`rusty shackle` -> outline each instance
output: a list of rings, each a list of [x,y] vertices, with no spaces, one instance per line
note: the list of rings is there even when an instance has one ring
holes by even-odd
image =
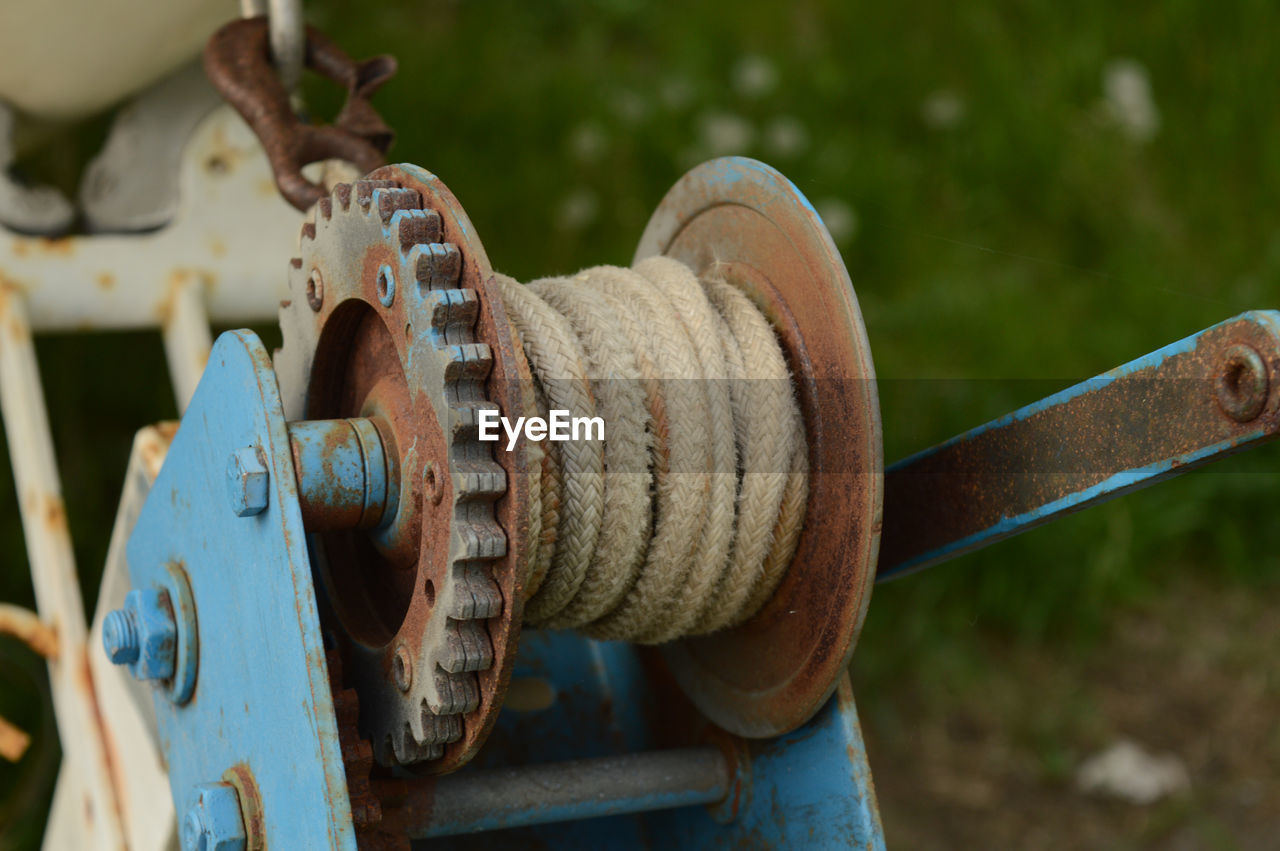
[[[203,54],[205,71],[214,86],[253,129],[268,156],[279,192],[295,207],[304,212],[328,192],[302,175],[303,166],[332,158],[348,161],[365,174],[385,164],[385,155],[395,135],[368,100],[396,72],[396,59],[385,54],[358,63],[318,30],[307,26],[303,65],[347,89],[346,102],[332,125],[315,125],[304,122],[293,110],[289,94],[272,64],[268,20],[261,16],[236,20],[219,29],[210,39]]]

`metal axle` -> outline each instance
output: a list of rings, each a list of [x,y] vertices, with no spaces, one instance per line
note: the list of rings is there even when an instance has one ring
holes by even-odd
[[[386,451],[378,421],[370,418],[298,421],[288,424],[290,447],[293,458],[300,506],[305,527],[309,532],[375,528],[395,517],[400,487],[397,453]]]
[[[414,839],[420,839],[591,818],[719,803],[729,795],[734,777],[727,760],[717,748],[705,747],[649,752],[515,768],[484,769],[414,782],[397,801],[393,782],[378,790],[385,806],[383,826]]]

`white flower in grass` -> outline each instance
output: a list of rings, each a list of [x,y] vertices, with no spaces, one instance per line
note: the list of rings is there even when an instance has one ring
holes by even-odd
[[[1132,141],[1142,143],[1148,142],[1156,136],[1160,128],[1160,115],[1153,98],[1148,73],[1144,65],[1133,59],[1121,58],[1107,64],[1103,72],[1103,108],[1108,118]]]
[[[755,132],[751,123],[741,116],[730,113],[714,112],[703,115],[700,123],[702,145],[711,157],[745,153],[754,141]]]
[[[605,153],[608,141],[606,133],[598,123],[588,121],[577,125],[570,133],[568,139],[568,146],[572,157],[580,163],[589,164],[598,162]]]
[[[659,90],[659,99],[670,109],[677,110],[689,105],[692,101],[696,92],[693,84],[685,77],[672,77],[663,82]]]
[[[820,199],[814,206],[833,239],[838,243],[843,243],[853,238],[857,233],[859,225],[859,220],[856,210],[846,201],[834,198]]]
[[[557,224],[561,229],[571,231],[579,231],[587,227],[597,219],[599,212],[599,202],[597,196],[590,188],[580,187],[574,190],[561,201],[557,213]]]
[[[1082,762],[1076,772],[1076,786],[1083,792],[1119,799],[1137,805],[1148,805],[1167,797],[1185,794],[1190,788],[1190,778],[1185,763],[1175,754],[1152,754],[1130,740],[1122,739]]]
[[[633,125],[638,124],[649,115],[650,105],[643,96],[633,90],[621,90],[616,93],[613,102],[613,108],[620,119],[625,123]]]
[[[768,94],[774,90],[778,82],[777,69],[771,60],[759,55],[748,55],[739,59],[732,69],[732,82],[734,90],[743,97],[758,98]]]
[[[964,118],[966,109],[964,101],[957,93],[944,89],[940,89],[929,94],[923,101],[920,108],[921,119],[927,127],[937,130],[945,130],[957,126]]]
[[[805,152],[809,146],[810,139],[808,129],[794,116],[780,116],[771,120],[764,130],[764,145],[772,155],[783,157],[795,157]]]

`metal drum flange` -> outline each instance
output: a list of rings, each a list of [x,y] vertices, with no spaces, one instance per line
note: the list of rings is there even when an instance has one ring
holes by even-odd
[[[386,765],[419,765],[441,773],[462,765],[483,742],[502,702],[520,620],[524,564],[525,480],[523,453],[494,453],[477,439],[477,413],[484,408],[517,409],[521,380],[529,377],[489,283],[492,274],[484,250],[457,199],[431,174],[412,166],[388,166],[351,185],[341,185],[315,206],[290,269],[290,299],[281,306],[283,345],[275,360],[288,419],[371,418],[398,471],[399,488],[376,529],[314,533],[312,541],[317,570],[347,662],[348,682],[359,693],[361,734],[372,741],[378,761]]]
[[[682,261],[701,276],[713,273],[739,287],[770,320],[782,342],[799,395],[810,454],[810,487],[805,525],[788,572],[769,602],[751,619],[737,627],[664,645],[664,656],[682,688],[707,717],[733,734],[756,738],[776,736],[796,728],[814,715],[830,696],[849,661],[869,603],[879,544],[883,479],[881,428],[874,371],[868,340],[850,278],[837,249],[815,210],[791,182],[765,164],[745,158],[723,158],[700,165],[681,178],[656,209],[639,243],[635,262],[659,253]]]

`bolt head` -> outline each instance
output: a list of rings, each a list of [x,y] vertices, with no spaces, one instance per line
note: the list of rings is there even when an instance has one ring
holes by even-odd
[[[196,787],[194,797],[182,822],[182,842],[184,851],[243,851],[246,846],[246,834],[238,795],[234,787],[227,783],[201,784]]]
[[[237,516],[244,517],[256,515],[267,508],[269,475],[258,447],[247,447],[233,452],[229,460],[227,470],[228,488],[232,509]]]
[[[130,664],[130,670],[135,678],[147,680],[164,680],[172,678],[176,664],[177,630],[173,615],[173,609],[167,593],[156,589],[134,589],[126,597],[124,611],[136,628],[137,656]]]

